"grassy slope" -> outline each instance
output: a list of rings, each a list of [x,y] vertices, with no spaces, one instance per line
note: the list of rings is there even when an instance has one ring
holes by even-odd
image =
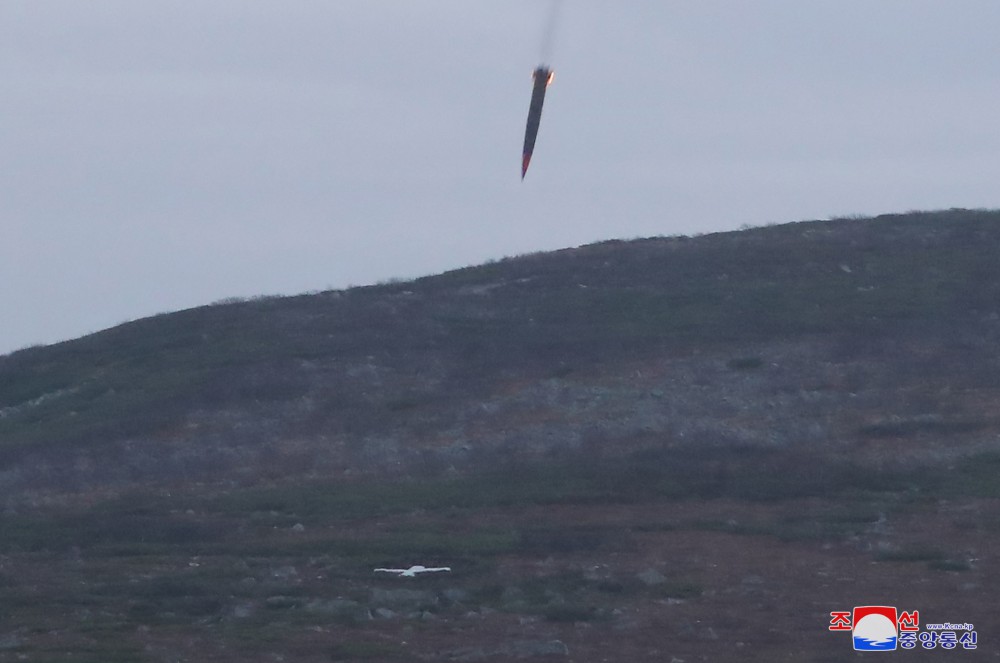
[[[994,313],[1000,292],[1000,266],[994,250],[1000,240],[1000,214],[957,211],[779,226],[693,238],[672,238],[606,243],[549,254],[516,258],[405,283],[308,296],[205,307],[133,322],[74,341],[0,357],[0,408],[8,408],[0,424],[0,449],[9,451],[39,445],[88,443],[154,433],[179,422],[191,409],[289,401],[309,393],[312,385],[302,363],[335,358],[345,364],[371,357],[400,371],[442,363],[442,388],[459,392],[502,371],[547,374],[566,364],[576,367],[683,346],[706,346],[826,333],[855,336],[892,334],[902,322],[946,326]]]
[[[784,343],[824,338],[823,356],[781,361],[802,371],[837,352],[851,356],[850,370],[884,362],[853,382],[834,371],[801,398],[845,392],[815,409],[853,407],[850,425],[816,445],[760,445],[705,438],[677,445],[666,431],[618,456],[553,450],[539,460],[497,456],[465,473],[422,472],[420,478],[351,480],[277,471],[239,483],[158,482],[156,465],[133,467],[134,480],[103,487],[84,484],[74,504],[6,496],[12,508],[0,518],[0,659],[83,661],[212,660],[404,660],[490,645],[500,658],[511,640],[563,640],[579,660],[598,660],[636,646],[628,660],[727,656],[743,641],[744,660],[773,660],[802,648],[799,659],[835,660],[850,647],[823,635],[824,612],[869,600],[818,580],[817,570],[868,586],[872,601],[919,601],[928,618],[961,591],[963,614],[935,616],[986,623],[974,590],[991,573],[967,561],[969,547],[985,548],[1000,534],[993,421],[995,314],[1000,293],[1000,213],[958,211],[778,226],[710,236],[615,242],[507,260],[401,284],[209,307],[142,320],[71,342],[0,358],[0,447],[8,471],[82,450],[94,454],[120,440],[170,447],[194,412],[254,411],[241,424],[289,434],[354,438],[404,427],[440,435],[468,404],[489,396],[512,427],[517,408],[495,399],[494,384],[575,385],[608,400],[621,376],[666,357],[730,358],[716,373],[698,373],[681,388],[700,404],[768,380],[769,358]],[[452,564],[457,573],[420,584],[425,605],[380,604],[379,591],[399,586],[370,575],[371,566],[419,562]],[[898,453],[905,447],[928,449],[920,463],[859,463],[864,453]],[[777,604],[787,606],[805,635],[766,635]],[[336,421],[295,418],[293,406],[305,397],[337,413]],[[866,400],[865,383],[907,394],[881,414],[882,401]],[[567,415],[586,429],[600,426],[608,411],[597,407]],[[636,574],[651,567],[664,572],[664,582],[647,584]],[[377,607],[393,610],[395,618],[369,620]],[[941,444],[963,448],[969,451],[946,457]],[[915,348],[895,358],[895,345]],[[69,487],[75,470],[61,469]],[[722,568],[706,573],[708,558]]]

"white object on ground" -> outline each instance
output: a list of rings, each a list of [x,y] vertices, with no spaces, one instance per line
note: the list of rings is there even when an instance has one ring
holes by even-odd
[[[378,568],[374,569],[374,572],[380,572],[393,573],[397,574],[401,577],[415,577],[418,573],[437,572],[451,572],[451,567],[433,567],[429,568],[421,565],[415,565],[407,569],[400,569]]]

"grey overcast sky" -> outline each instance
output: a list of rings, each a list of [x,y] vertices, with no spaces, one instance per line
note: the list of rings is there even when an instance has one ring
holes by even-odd
[[[609,238],[700,233],[775,222],[934,208],[1000,206],[1000,2],[989,0],[562,0],[551,61],[555,71],[530,172],[522,184],[519,175],[524,123],[549,0],[1,0],[0,22],[0,352],[71,338],[136,318],[237,296],[296,293],[430,274],[509,255],[573,246]]]

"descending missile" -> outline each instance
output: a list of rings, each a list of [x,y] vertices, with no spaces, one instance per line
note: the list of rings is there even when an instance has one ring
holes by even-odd
[[[529,165],[533,151],[539,127],[544,99],[547,87],[552,81],[554,77],[554,72],[543,64],[533,71],[533,90],[527,120],[522,158],[522,180],[523,180]]]

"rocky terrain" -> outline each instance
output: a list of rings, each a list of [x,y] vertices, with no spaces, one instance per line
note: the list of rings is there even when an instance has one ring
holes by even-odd
[[[0,356],[0,661],[354,661],[482,660],[841,661],[853,657],[850,633],[829,632],[830,613],[862,604],[920,610],[922,622],[971,622],[978,629],[978,650],[899,652],[910,658],[1000,656],[993,596],[998,570],[990,551],[1000,535],[1000,260],[1000,212],[955,210],[789,224],[712,235],[619,241],[513,258],[412,281],[293,297],[235,301],[140,320],[76,340]],[[386,577],[372,568],[413,564],[451,566],[452,572],[414,578]]]

